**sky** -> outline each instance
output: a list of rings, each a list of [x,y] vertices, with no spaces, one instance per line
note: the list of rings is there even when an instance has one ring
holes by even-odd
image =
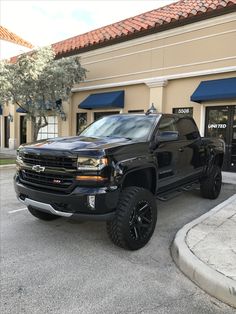
[[[79,0],[23,0],[0,0],[0,24],[27,41],[31,42],[34,46],[39,47],[51,44],[89,31],[121,20],[156,8],[164,6],[176,1],[172,0]],[[27,49],[11,43],[0,41],[0,59],[6,59],[26,51]]]

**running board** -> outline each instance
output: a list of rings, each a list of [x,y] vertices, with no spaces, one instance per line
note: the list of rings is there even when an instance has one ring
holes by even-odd
[[[182,186],[175,189],[170,190],[159,194],[156,198],[162,201],[166,201],[176,197],[184,192],[189,191],[190,191],[197,188],[199,186],[199,182],[197,180],[196,182],[190,183]]]

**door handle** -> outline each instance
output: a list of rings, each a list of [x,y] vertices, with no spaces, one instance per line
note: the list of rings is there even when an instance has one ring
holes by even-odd
[[[184,151],[184,147],[183,149],[182,147],[178,149],[179,152],[183,152]]]

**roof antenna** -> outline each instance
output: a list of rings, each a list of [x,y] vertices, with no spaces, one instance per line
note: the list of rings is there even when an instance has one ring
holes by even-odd
[[[156,114],[157,113],[157,109],[155,107],[153,102],[150,108],[149,108],[145,114],[148,115],[152,114]]]

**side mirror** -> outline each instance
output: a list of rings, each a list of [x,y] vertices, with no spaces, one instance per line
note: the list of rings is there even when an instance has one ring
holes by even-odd
[[[158,143],[160,143],[165,142],[178,140],[179,136],[179,132],[177,131],[162,131],[164,132],[160,132],[155,138],[155,142]]]

